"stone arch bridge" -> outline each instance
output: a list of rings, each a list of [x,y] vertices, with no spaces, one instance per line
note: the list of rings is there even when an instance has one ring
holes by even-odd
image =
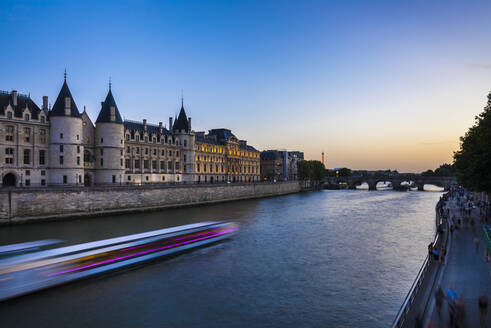
[[[325,180],[325,184],[332,185],[346,184],[350,190],[363,183],[367,183],[369,187],[369,190],[376,190],[377,183],[382,182],[390,182],[394,190],[406,190],[407,186],[401,185],[404,182],[414,183],[417,187],[419,191],[424,191],[424,184],[431,184],[448,190],[453,185],[457,183],[455,177],[424,176],[417,174],[382,175],[366,176],[335,177],[327,177]]]

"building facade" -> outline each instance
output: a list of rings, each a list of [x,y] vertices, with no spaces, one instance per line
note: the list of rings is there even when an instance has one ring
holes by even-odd
[[[196,132],[195,139],[195,151],[196,183],[253,182],[260,181],[260,152],[253,147],[248,145],[245,140],[240,140],[228,129],[211,129],[207,135],[203,132]]]
[[[203,132],[194,132],[191,127],[191,118],[187,117],[183,102],[178,116],[174,122],[171,116],[167,127],[161,122],[151,125],[145,118],[140,122],[128,120],[123,120],[110,87],[106,98],[102,103],[95,124],[90,118],[84,108],[81,114],[69,89],[66,78],[52,108],[48,108],[48,97],[43,97],[43,105],[40,109],[28,95],[0,91],[0,173],[3,187],[55,186],[78,186],[162,183],[198,183],[251,182],[260,180],[259,152],[242,140],[238,140],[228,129],[214,129],[207,135]]]
[[[304,159],[304,152],[294,151],[267,150],[262,152],[260,156],[261,174],[261,179],[264,181],[279,181],[298,180],[298,161]]]

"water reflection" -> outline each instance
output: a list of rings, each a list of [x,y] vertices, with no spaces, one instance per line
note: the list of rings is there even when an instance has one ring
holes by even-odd
[[[42,321],[48,326],[61,327],[65,326],[80,327],[99,325],[126,327],[184,326],[189,327],[278,327],[350,326],[377,327],[389,325],[403,300],[426,254],[427,245],[434,235],[434,207],[440,193],[375,191],[367,192],[344,190],[305,193],[273,198],[134,215],[130,215],[0,229],[1,237],[14,242],[51,237],[65,239],[72,243],[149,230],[185,223],[219,219],[241,222],[241,232],[229,240],[211,247],[121,274],[53,289],[0,305],[0,314],[6,324],[33,325]]]

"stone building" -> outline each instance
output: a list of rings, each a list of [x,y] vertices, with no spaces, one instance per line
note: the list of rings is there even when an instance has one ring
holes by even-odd
[[[259,152],[242,140],[238,140],[228,129],[214,129],[207,135],[202,132],[195,133],[191,127],[191,118],[187,117],[182,100],[179,114],[175,121],[170,116],[168,128],[161,122],[151,125],[145,118],[140,122],[122,119],[110,87],[94,124],[85,109],[80,113],[68,86],[66,76],[52,109],[48,108],[48,97],[44,96],[41,109],[28,96],[12,92],[0,92],[0,170],[2,186],[38,186],[57,185],[61,186],[162,183],[200,183],[260,181]]]
[[[293,151],[265,150],[261,152],[260,158],[261,160],[261,179],[264,181],[279,181],[298,180],[298,161],[304,159],[304,152]]]
[[[240,140],[228,129],[211,129],[207,135],[203,132],[196,132],[195,147],[195,155],[197,182],[202,183],[244,182],[253,182],[260,181],[260,153],[254,147],[247,145],[246,140]]]

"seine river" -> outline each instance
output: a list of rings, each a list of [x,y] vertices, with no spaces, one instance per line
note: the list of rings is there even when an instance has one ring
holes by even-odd
[[[231,220],[241,223],[240,232],[228,241],[135,269],[59,287],[0,304],[1,327],[227,327],[386,327],[391,323],[413,281],[426,254],[428,244],[434,236],[434,208],[441,192],[347,191],[311,192],[258,200],[244,201],[192,208],[177,209],[160,212],[37,224],[0,228],[0,240],[4,243],[51,238],[62,238],[69,244],[101,239],[205,220]]]

